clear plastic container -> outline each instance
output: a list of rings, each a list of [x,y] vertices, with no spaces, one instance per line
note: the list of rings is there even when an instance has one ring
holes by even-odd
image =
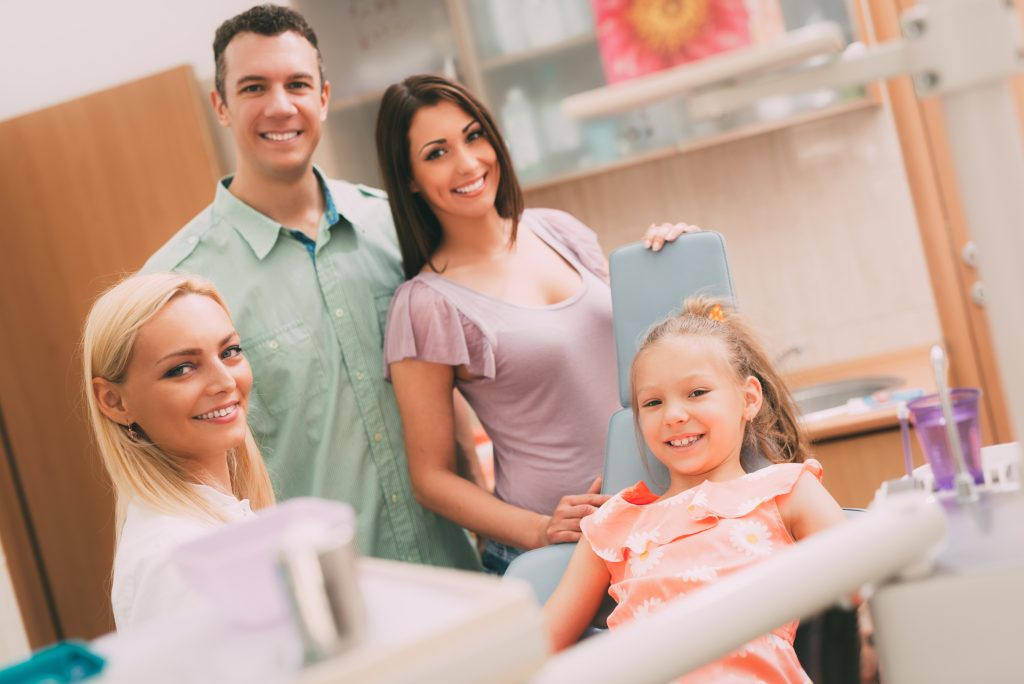
[[[176,549],[172,557],[187,583],[220,612],[231,623],[245,626],[262,627],[290,618],[289,596],[279,570],[282,555],[294,541],[297,530],[314,527],[341,538],[347,536],[354,540],[356,521],[353,508],[343,503],[313,498],[295,498],[260,513],[252,519],[230,525]]]
[[[906,404],[920,444],[934,476],[937,490],[950,490],[954,488],[956,465],[938,395],[934,394],[916,399]],[[953,416],[959,436],[965,465],[975,483],[980,485],[985,481],[981,461],[981,439],[978,406],[981,391],[973,388],[957,388],[950,391],[950,399]]]

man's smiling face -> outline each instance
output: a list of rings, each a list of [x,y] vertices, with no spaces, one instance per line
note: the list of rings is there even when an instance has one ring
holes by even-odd
[[[288,31],[275,36],[265,36],[249,32],[239,33],[227,46],[224,52],[226,67],[223,98],[215,91],[210,95],[221,125],[231,128],[235,142],[239,176],[251,176],[267,180],[293,180],[307,173],[320,136],[321,125],[326,117],[330,90],[329,83],[320,84],[318,55],[315,48],[300,34]]]

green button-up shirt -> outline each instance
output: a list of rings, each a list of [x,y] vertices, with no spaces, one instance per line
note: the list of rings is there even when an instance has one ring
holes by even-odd
[[[326,204],[315,241],[288,229],[239,200],[229,192],[230,176],[217,184],[215,201],[166,243],[143,267],[145,272],[172,271],[201,275],[214,283],[227,302],[254,375],[249,420],[269,469],[278,497],[315,496],[345,501],[357,510],[360,550],[372,556],[463,568],[480,567],[465,530],[417,505],[411,492],[398,409],[390,386],[383,378],[382,342],[389,299],[403,279],[399,251],[386,196],[379,190],[323,178],[317,170]]]

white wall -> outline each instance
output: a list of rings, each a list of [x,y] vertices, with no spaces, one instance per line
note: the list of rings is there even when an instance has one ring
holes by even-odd
[[[2,549],[0,549],[0,671],[7,664],[21,660],[29,654],[29,646],[27,642],[19,609],[10,580],[7,565]]]
[[[261,0],[0,0],[0,14],[3,28],[0,42],[0,121],[183,64],[191,64],[200,80],[213,77],[212,39],[217,26],[226,19],[257,3]],[[285,0],[273,0],[278,4],[290,4]]]

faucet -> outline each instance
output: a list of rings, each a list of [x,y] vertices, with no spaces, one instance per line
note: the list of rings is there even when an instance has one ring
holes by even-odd
[[[783,363],[792,357],[801,355],[805,350],[801,345],[791,345],[775,356],[773,362],[776,367],[781,367]]]

